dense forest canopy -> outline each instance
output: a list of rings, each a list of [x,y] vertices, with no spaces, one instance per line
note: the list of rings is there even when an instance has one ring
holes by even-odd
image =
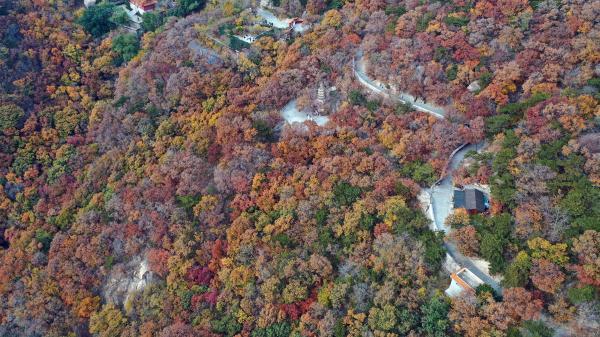
[[[260,337],[307,336],[596,336],[600,335],[600,3],[594,0],[272,0],[158,0],[155,9],[135,15],[128,1],[41,0],[0,0],[0,336],[101,337],[241,336]],[[475,214],[458,207],[440,224],[433,213],[438,191],[475,185],[486,193],[487,211]],[[487,283],[454,297],[447,294],[454,268],[449,260],[466,263]]]

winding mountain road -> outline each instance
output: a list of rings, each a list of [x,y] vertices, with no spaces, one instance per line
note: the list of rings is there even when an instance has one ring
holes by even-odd
[[[452,156],[444,177],[427,191],[429,193],[431,202],[430,204],[433,223],[436,229],[448,233],[450,228],[445,225],[445,219],[451,213],[453,208],[452,203],[453,193],[452,174],[459,167],[467,152],[471,150],[476,150],[477,144],[462,145]],[[427,113],[437,118],[441,119],[445,118],[446,112],[443,107],[436,106],[417,99],[408,93],[393,93],[382,83],[369,77],[366,72],[366,65],[364,61],[362,51],[358,51],[353,62],[353,70],[356,77],[361,84],[366,88],[375,93],[406,104],[409,104],[416,110]],[[482,270],[475,264],[473,260],[465,256],[459,252],[455,244],[451,242],[443,242],[450,260],[461,267],[465,267],[487,284],[494,288],[498,293],[502,293],[502,288],[500,284],[490,276],[487,272]]]
[[[445,218],[452,212],[453,206],[452,201],[454,188],[452,182],[452,173],[459,167],[467,152],[477,149],[477,144],[470,144],[457,151],[452,157],[444,178],[437,184],[431,187],[428,191],[431,197],[431,205],[432,209],[434,226],[440,231],[449,232],[450,228],[445,225]],[[502,294],[502,288],[499,283],[490,276],[487,272],[482,270],[469,258],[460,253],[455,244],[451,242],[445,241],[444,245],[450,258],[459,266],[468,268],[469,270],[483,281],[494,288],[498,293]]]
[[[425,102],[407,93],[391,93],[389,89],[382,83],[369,77],[366,72],[366,65],[363,56],[362,51],[358,51],[355,58],[353,61],[353,69],[355,75],[361,84],[376,93],[405,104],[411,104],[416,110],[427,113],[437,118],[441,119],[445,118],[445,110],[441,107]]]

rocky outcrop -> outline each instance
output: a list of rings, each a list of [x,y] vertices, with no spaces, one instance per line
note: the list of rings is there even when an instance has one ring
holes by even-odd
[[[147,259],[138,256],[127,263],[122,263],[114,266],[104,287],[103,296],[107,302],[119,305],[127,303],[135,293],[142,290],[153,281],[153,276],[152,272],[148,270],[148,263]]]

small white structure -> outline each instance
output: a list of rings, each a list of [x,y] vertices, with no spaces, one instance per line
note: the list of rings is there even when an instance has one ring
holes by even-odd
[[[247,34],[243,36],[239,35],[233,35],[237,38],[247,43],[251,44],[256,41],[257,37],[253,35],[249,34]]]
[[[320,82],[320,83],[317,90],[317,97],[316,99],[317,109],[319,113],[323,113],[325,110],[325,106],[324,108],[325,102],[325,87],[323,82]]]
[[[467,88],[468,91],[474,93],[472,92],[476,92],[482,89],[481,88],[479,81],[476,80],[469,84],[469,86]]]
[[[141,28],[141,24],[143,20],[141,16],[143,14],[139,10],[132,6],[132,7],[131,11],[127,6],[124,5],[118,6],[123,9],[126,13],[128,17],[130,22],[130,26],[126,27],[134,31],[136,31],[140,29]]]
[[[290,19],[289,25],[292,30],[298,33],[302,33],[308,30],[309,29],[309,25],[305,23],[304,22],[303,20],[297,18],[293,19]]]
[[[444,292],[450,297],[454,297],[459,295],[463,293],[464,291],[474,293],[476,288],[484,283],[481,279],[474,274],[467,268],[463,268],[455,273],[450,274],[452,280],[450,286]]]
[[[325,102],[325,88],[323,82],[320,82],[319,86],[317,90],[317,103],[322,104]]]
[[[94,6],[96,4],[96,0],[84,0],[84,6],[87,8],[91,6]]]

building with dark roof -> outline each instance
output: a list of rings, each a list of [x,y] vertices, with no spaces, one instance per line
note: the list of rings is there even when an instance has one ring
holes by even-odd
[[[454,204],[454,208],[462,208],[466,209],[470,213],[477,213],[485,211],[487,208],[486,196],[482,191],[475,189],[466,189],[464,190],[454,190],[454,195],[453,200]]]

